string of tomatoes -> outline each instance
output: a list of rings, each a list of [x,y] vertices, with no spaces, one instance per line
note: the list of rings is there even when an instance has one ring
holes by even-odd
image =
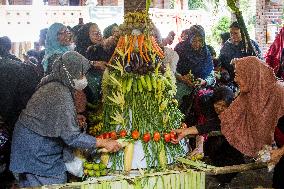
[[[111,139],[115,140],[119,138],[123,138],[137,140],[143,140],[143,142],[148,143],[151,139],[156,142],[163,140],[168,143],[169,142],[173,139],[176,140],[177,138],[176,132],[172,131],[169,133],[163,133],[163,134],[156,131],[156,133],[155,131],[151,137],[151,133],[147,132],[142,136],[138,130],[133,130],[131,133],[131,135],[128,135],[126,130],[122,130],[119,132],[114,131],[108,132],[106,132],[96,137],[96,138],[103,139]]]

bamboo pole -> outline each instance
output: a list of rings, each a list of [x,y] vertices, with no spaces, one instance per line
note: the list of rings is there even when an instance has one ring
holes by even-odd
[[[255,162],[253,163],[252,163],[236,165],[229,166],[219,167],[214,168],[206,172],[206,174],[216,175],[223,174],[231,173],[242,172],[251,170],[260,169],[267,167],[267,163],[259,162]]]

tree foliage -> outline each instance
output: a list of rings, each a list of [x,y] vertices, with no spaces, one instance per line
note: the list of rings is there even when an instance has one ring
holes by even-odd
[[[213,26],[212,30],[212,34],[213,38],[217,40],[218,42],[220,39],[220,35],[221,33],[228,32],[229,27],[231,23],[231,19],[229,17],[225,16],[221,18],[215,26]]]
[[[205,5],[204,0],[188,0],[188,8],[191,10],[196,9],[205,8]]]

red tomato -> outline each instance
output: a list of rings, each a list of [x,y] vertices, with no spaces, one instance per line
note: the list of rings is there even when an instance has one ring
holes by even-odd
[[[165,133],[164,136],[165,143],[166,142],[170,142],[171,140],[171,135],[169,133]]]
[[[146,143],[150,141],[151,137],[150,133],[147,133],[143,135],[143,141]]]
[[[106,132],[108,133],[104,133],[103,136],[104,139],[109,139],[110,137],[110,133]]]
[[[127,134],[126,130],[121,130],[120,133],[120,137],[123,138],[127,135]]]
[[[159,132],[155,132],[153,136],[153,140],[157,142],[159,141],[161,137]]]
[[[114,140],[118,139],[117,138],[116,132],[115,131],[111,131],[113,132],[110,132],[110,138]]]
[[[171,131],[170,134],[170,138],[173,139],[177,139],[177,135],[176,135],[175,131]]]
[[[139,131],[135,130],[132,132],[132,138],[136,140],[139,139],[140,134]]]

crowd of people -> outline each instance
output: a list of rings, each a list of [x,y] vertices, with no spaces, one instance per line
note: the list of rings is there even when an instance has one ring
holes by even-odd
[[[117,141],[109,139],[99,139],[81,132],[86,122],[85,116],[87,103],[100,103],[102,99],[102,93],[101,86],[103,73],[114,51],[120,35],[118,24],[112,24],[103,31],[103,36],[97,23],[83,23],[82,18],[79,24],[72,28],[59,23],[54,23],[47,29],[40,30],[40,41],[35,43],[35,49],[29,50],[22,61],[11,53],[11,40],[5,36],[0,38],[0,155],[1,173],[0,180],[7,180],[7,187],[15,178],[20,187],[28,187],[67,182],[67,171],[65,163],[73,159],[72,150],[76,148],[83,149],[91,155],[96,153],[97,148],[105,148],[110,152],[116,152],[122,147]],[[176,143],[188,135],[196,135],[196,144],[189,143],[192,150],[189,156],[193,156],[197,154],[208,156],[214,166],[232,165],[245,163],[244,156],[255,157],[265,144],[272,144],[274,139],[279,148],[271,151],[271,161],[276,165],[273,180],[273,188],[283,188],[284,164],[284,125],[283,121],[284,109],[284,83],[278,79],[283,77],[283,62],[284,56],[283,43],[276,42],[284,35],[283,28],[272,46],[274,50],[270,50],[264,58],[255,40],[250,40],[255,50],[254,56],[244,51],[245,46],[241,34],[241,29],[237,22],[233,22],[227,32],[220,36],[222,40],[220,52],[218,58],[212,47],[206,43],[205,32],[202,26],[194,25],[183,31],[180,37],[180,41],[172,50],[169,46],[177,35],[171,31],[166,38],[162,39],[157,28],[155,38],[165,53],[164,63],[169,64],[177,80],[177,98],[179,102],[179,108],[185,116],[182,124],[183,128],[175,130],[179,137],[171,142]],[[226,174],[218,177],[222,187],[230,182],[236,174]],[[211,131],[221,131],[222,136],[206,137]],[[265,62],[265,58],[272,61]],[[43,51],[38,47],[44,47]]]

